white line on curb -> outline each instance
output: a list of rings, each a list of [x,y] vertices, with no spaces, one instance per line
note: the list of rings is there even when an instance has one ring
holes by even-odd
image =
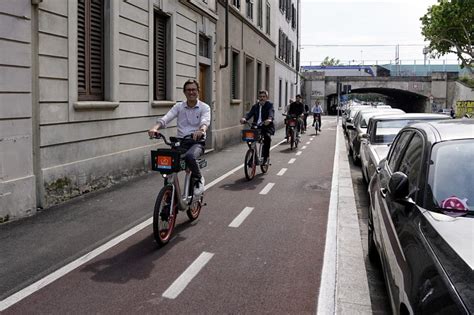
[[[214,255],[213,253],[203,252],[173,283],[162,295],[163,297],[171,299],[175,299],[186,287],[190,282],[209,261]]]
[[[336,285],[337,251],[337,215],[339,182],[338,178],[339,164],[339,129],[336,133],[336,139],[334,160],[331,190],[326,233],[326,239],[323,266],[321,276],[321,281],[317,306],[317,314],[335,314]]]
[[[229,227],[233,227],[236,228],[240,226],[241,224],[246,218],[254,209],[254,207],[245,207],[241,212],[229,225]]]
[[[259,194],[264,195],[268,194],[268,193],[272,188],[275,184],[276,183],[268,183],[262,190]]]
[[[296,160],[297,159],[293,158],[289,160],[288,164],[293,164]]]
[[[287,168],[282,168],[277,174],[278,176],[282,176],[287,170]]]

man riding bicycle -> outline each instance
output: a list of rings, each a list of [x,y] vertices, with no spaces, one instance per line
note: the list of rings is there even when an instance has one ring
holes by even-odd
[[[199,100],[199,84],[195,79],[191,79],[184,82],[183,91],[186,97],[186,101],[180,102],[176,104],[169,110],[167,114],[157,120],[157,124],[148,131],[150,137],[158,136],[160,134],[159,129],[165,128],[173,119],[177,118],[177,136],[181,138],[190,135],[194,141],[182,141],[181,148],[186,149],[185,158],[187,166],[190,170],[195,185],[194,194],[199,196],[204,190],[204,178],[201,173],[198,165],[196,161],[204,152],[204,147],[207,129],[210,124],[210,106]]]
[[[296,117],[298,121],[297,128],[298,133],[300,133],[302,129],[304,123],[301,117],[304,114],[305,110],[304,104],[302,102],[302,98],[300,94],[296,95],[296,101],[290,104],[288,110],[287,115],[295,116]]]
[[[321,131],[321,115],[323,114],[323,110],[321,106],[319,101],[316,101],[315,104],[312,109],[313,117],[313,122],[312,126],[314,126],[317,119],[318,123],[319,121],[319,126],[318,131]]]
[[[259,101],[253,105],[249,112],[244,117],[240,119],[240,123],[243,124],[248,120],[253,117],[253,121],[262,130],[263,140],[262,154],[263,160],[263,164],[266,164],[269,158],[270,153],[271,137],[275,132],[273,121],[274,115],[274,109],[273,104],[268,99],[268,91],[264,90],[260,90],[258,96]]]

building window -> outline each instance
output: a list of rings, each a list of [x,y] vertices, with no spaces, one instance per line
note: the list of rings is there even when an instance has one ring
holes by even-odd
[[[238,89],[239,85],[239,54],[236,52],[232,52],[232,63],[231,84],[231,98],[234,99],[238,99],[239,97],[239,93]]]
[[[200,34],[199,37],[199,55],[206,58],[210,58],[209,47],[209,38],[204,35]]]
[[[155,12],[154,25],[154,100],[166,100],[167,94],[167,58],[167,32],[168,16],[161,12],[157,11]]]
[[[282,100],[282,79],[279,79],[279,108],[281,108],[283,103]]]
[[[257,62],[257,75],[256,86],[256,90],[257,92],[261,90],[262,88],[262,64],[259,62]]]
[[[287,104],[289,104],[288,92],[288,81],[285,81],[285,102],[288,102]]]
[[[78,100],[83,101],[100,100],[104,99],[104,5],[102,0],[78,0],[78,93]]]
[[[263,0],[257,0],[257,26],[261,28],[263,27]]]
[[[291,22],[292,22],[291,24],[293,29],[295,29],[297,24],[296,10],[294,4],[292,4],[292,18]]]
[[[287,0],[279,0],[279,9],[283,12],[285,7],[284,7],[285,5],[285,1]]]
[[[235,6],[235,7],[240,9],[240,0],[232,0],[232,5]]]
[[[271,13],[270,5],[267,1],[266,4],[266,34],[269,35],[271,34],[271,25],[270,21]]]
[[[247,10],[246,14],[247,18],[250,18],[248,19],[253,20],[253,0],[248,0],[246,1],[247,3]]]
[[[286,17],[287,21],[290,21],[291,19],[291,13],[292,15],[291,8],[291,0],[287,0],[286,3],[286,9],[285,7]]]
[[[269,92],[270,94],[270,66],[266,65],[265,68],[265,90]]]

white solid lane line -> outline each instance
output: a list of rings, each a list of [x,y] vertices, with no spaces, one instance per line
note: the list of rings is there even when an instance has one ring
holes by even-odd
[[[282,168],[277,174],[278,176],[282,176],[287,170],[287,168]]]
[[[296,154],[296,156],[298,156],[302,154],[302,151],[298,151]]]
[[[214,255],[214,253],[202,252],[200,256],[178,277],[168,289],[164,292],[162,296],[169,299],[175,299],[186,287],[190,282],[209,261]]]
[[[259,194],[264,195],[266,195],[272,188],[275,184],[273,183],[268,183],[262,190]]]
[[[246,218],[254,209],[254,207],[245,207],[241,212],[229,225],[229,227],[233,227],[236,228],[240,226],[241,224]]]
[[[78,267],[86,263],[99,255],[145,228],[152,223],[152,218],[149,219],[136,226],[113,239],[95,249],[72,262],[66,265],[41,279],[27,287],[8,297],[1,301],[0,302],[0,312],[8,308],[23,299],[72,271]]]
[[[293,164],[296,160],[297,159],[293,158],[289,160],[288,164]]]

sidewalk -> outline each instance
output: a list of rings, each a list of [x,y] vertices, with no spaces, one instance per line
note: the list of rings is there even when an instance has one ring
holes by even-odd
[[[0,312],[5,298],[45,277],[55,270],[89,253],[96,248],[148,219],[151,215],[157,185],[161,185],[163,179],[155,174],[150,174],[102,191],[90,193],[40,213],[34,217],[0,226],[0,242],[2,246],[2,254],[0,258]],[[319,314],[371,314],[371,305],[363,254],[357,213],[348,159],[341,128],[338,125],[336,155],[333,179],[328,226],[328,232],[318,308]],[[225,149],[216,154],[211,153],[205,157],[213,167],[204,169],[204,175],[209,183],[240,163],[246,148],[242,143]],[[284,128],[276,132],[272,145],[276,145],[283,138]]]

